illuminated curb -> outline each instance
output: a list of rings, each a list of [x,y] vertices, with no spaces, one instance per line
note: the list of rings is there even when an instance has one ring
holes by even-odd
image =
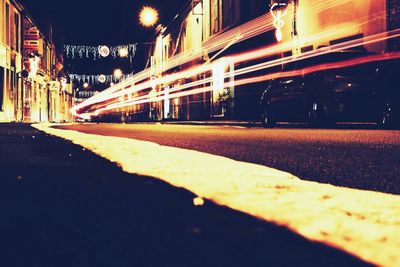
[[[49,134],[64,138],[116,163],[126,172],[155,177],[167,182],[174,186],[184,188],[194,193],[200,198],[208,199],[216,203],[286,227],[308,239],[318,241],[343,250],[364,260],[380,266],[400,266],[400,196],[340,187],[301,180],[288,173],[259,165],[237,161],[223,157],[195,151],[159,145],[155,143],[125,138],[87,134],[75,131],[50,128],[48,124],[38,124],[32,126]]]

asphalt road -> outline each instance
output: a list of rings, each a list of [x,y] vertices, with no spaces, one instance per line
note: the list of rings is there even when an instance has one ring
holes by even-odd
[[[76,130],[87,133],[124,137],[150,141],[164,145],[196,150],[223,156],[238,160],[260,164],[289,172],[303,179],[327,183],[340,186],[400,194],[400,131],[389,131],[369,129],[318,129],[282,128],[271,129],[235,127],[231,126],[202,126],[155,124],[79,124],[81,125],[63,126],[61,128]]]
[[[206,201],[204,206],[198,207],[193,206],[193,194],[185,190],[173,187],[159,180],[125,173],[116,165],[70,142],[44,134],[27,125],[11,124],[0,124],[0,256],[0,266],[20,267],[27,266],[37,267],[64,266],[106,267],[151,266],[328,266],[370,266],[353,257],[329,247],[309,241],[283,228]]]

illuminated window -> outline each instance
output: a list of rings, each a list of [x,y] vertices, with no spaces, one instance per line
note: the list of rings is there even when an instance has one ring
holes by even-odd
[[[5,28],[6,36],[5,34],[6,40],[5,40],[6,45],[10,46],[10,7],[9,3],[6,3],[5,8]]]
[[[220,10],[219,6],[220,1],[218,0],[211,0],[211,14],[210,18],[211,22],[210,24],[211,30],[211,35],[220,31],[220,25],[219,21],[220,15]]]

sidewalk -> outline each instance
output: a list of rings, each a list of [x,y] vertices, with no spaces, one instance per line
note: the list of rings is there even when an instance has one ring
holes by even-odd
[[[23,124],[0,124],[0,150],[1,156],[0,203],[1,218],[0,222],[1,250],[0,266],[367,266],[367,264],[334,249],[307,241],[283,228],[272,225],[235,211],[206,202],[204,206],[198,207],[193,206],[193,194],[151,178],[127,174],[114,164],[62,139],[49,136]]]

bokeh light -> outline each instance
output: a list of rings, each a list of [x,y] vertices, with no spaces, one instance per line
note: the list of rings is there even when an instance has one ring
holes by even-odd
[[[143,26],[147,27],[151,27],[155,25],[157,23],[159,15],[157,10],[153,8],[148,6],[144,6],[141,11],[139,17],[140,22]]]

